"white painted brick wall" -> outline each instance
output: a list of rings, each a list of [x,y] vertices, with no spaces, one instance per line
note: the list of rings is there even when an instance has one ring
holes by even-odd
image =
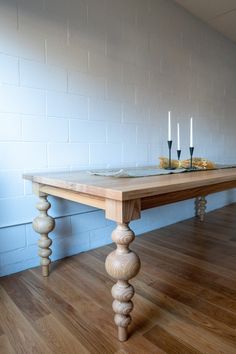
[[[61,93],[50,91],[47,94],[47,115],[50,117],[63,117],[69,119],[69,118],[78,119],[88,119],[88,101],[87,97],[73,94],[65,93]]]
[[[45,115],[46,111],[46,95],[45,91],[29,88],[13,86],[13,85],[9,86],[3,84],[0,88],[0,96],[1,112],[8,113],[26,114],[39,115]]]
[[[56,142],[68,142],[69,137],[68,130],[69,123],[68,119],[60,118],[52,118],[50,117],[45,119],[44,117],[37,117],[25,116],[22,120],[22,140],[30,142],[49,142],[47,141]]]
[[[14,141],[14,142],[22,140],[21,139],[21,119],[18,114],[6,113],[0,113],[0,123],[1,127],[0,132],[0,142]]]
[[[126,165],[156,164],[158,156],[166,154],[167,110],[173,110],[173,138],[176,134],[175,125],[180,121],[183,157],[188,157],[189,116],[194,115],[196,155],[203,155],[219,162],[235,162],[236,96],[236,46],[189,14],[169,0],[70,0],[66,1],[48,0],[1,0],[0,5],[0,158],[0,276],[37,265],[38,261],[36,241],[38,237],[32,229],[31,220],[36,215],[35,202],[30,183],[21,179],[22,172],[83,169]],[[51,197],[53,206],[50,213],[56,218],[56,228],[51,236],[53,240],[53,260],[108,243],[114,223],[104,219],[104,214],[96,209]],[[193,215],[193,201],[177,204],[145,211],[141,221],[132,222],[132,226],[137,234],[178,221]],[[234,191],[215,195],[209,198],[209,210],[236,201]]]
[[[96,143],[106,143],[106,129],[107,123],[105,122],[99,122],[99,123],[91,121],[87,121],[77,120],[75,119],[70,121],[70,135],[69,137],[71,142]]]
[[[1,83],[7,84],[18,85],[19,83],[19,72],[18,68],[19,64],[19,60],[17,57],[13,57],[8,55],[0,54],[0,79]]]
[[[43,89],[66,92],[67,88],[67,72],[65,69],[50,65],[29,60],[21,59],[20,62],[20,85],[27,87]]]

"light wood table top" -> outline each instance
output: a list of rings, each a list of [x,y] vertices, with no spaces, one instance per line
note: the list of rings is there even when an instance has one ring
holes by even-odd
[[[236,168],[226,168],[228,169],[211,170],[190,172],[175,174],[157,176],[153,176],[133,178],[125,178],[107,177],[92,175],[85,171],[63,172],[52,173],[26,174],[24,178],[39,184],[86,194],[99,197],[113,199],[123,201],[175,192],[204,187],[210,192],[215,188],[217,193],[222,183],[222,190],[227,189],[226,187],[232,188],[236,187]]]

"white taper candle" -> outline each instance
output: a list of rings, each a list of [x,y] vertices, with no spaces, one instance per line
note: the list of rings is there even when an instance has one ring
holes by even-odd
[[[180,126],[178,122],[177,124],[177,150],[181,150],[180,145]]]
[[[171,113],[169,110],[168,115],[168,141],[171,141]]]
[[[193,147],[193,119],[191,116],[190,123],[190,147]]]

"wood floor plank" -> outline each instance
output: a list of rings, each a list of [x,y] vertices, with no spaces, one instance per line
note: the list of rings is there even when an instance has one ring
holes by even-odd
[[[157,324],[160,326],[171,334],[176,337],[183,343],[187,346],[191,347],[195,340],[194,348],[203,353],[215,354],[220,345],[222,349],[227,353],[235,353],[235,346],[230,342],[222,337],[214,334],[202,327],[197,325],[192,321],[192,322],[184,320],[179,316],[174,315],[170,312],[160,307],[153,304],[153,303],[141,296],[138,296],[140,304],[139,305],[142,310],[144,314],[152,310],[155,315],[158,314]]]
[[[193,225],[189,224],[177,223],[175,229],[172,224],[166,228],[163,228],[159,230],[155,230],[151,232],[151,235],[159,234],[168,239],[175,235],[174,241],[176,242],[181,240],[182,244],[188,245],[194,248],[203,250],[204,245],[207,252],[207,255],[215,255],[219,254],[221,250],[225,252],[223,253],[228,256],[234,255],[235,245],[233,242],[228,241],[225,235],[227,231],[223,228],[223,231],[219,232],[217,227],[207,226],[207,222],[203,225],[198,225],[200,224],[193,219],[192,220]],[[193,237],[188,237],[190,233]],[[231,233],[228,237],[234,233]]]
[[[165,263],[157,261],[153,261],[153,268],[149,269],[150,260],[147,262],[143,260],[143,273],[146,279],[150,278],[150,282],[153,282],[158,279],[158,274],[165,281],[169,279],[173,279],[173,284],[179,287],[185,291],[195,294],[195,295],[203,298],[207,301],[219,307],[235,314],[236,314],[236,305],[235,300],[227,296],[227,294],[219,292],[215,289],[212,289],[210,285],[208,288],[207,284],[203,284],[196,279],[192,279],[189,275],[187,276],[181,272],[177,269],[173,268],[169,263]],[[156,271],[157,267],[159,269]],[[165,273],[167,275],[165,278]]]
[[[210,303],[199,298],[199,296],[192,296],[192,294],[188,292],[178,288],[177,286],[159,280],[151,284],[151,287],[159,291],[166,296],[169,296],[170,298],[187,305],[191,307],[191,309],[195,309],[205,314],[214,319],[221,321],[221,323],[224,323],[224,319],[227,319],[227,325],[230,324],[233,329],[236,327],[236,323],[235,321],[236,317],[234,313],[231,317],[230,317],[231,313],[227,310],[221,311],[219,307],[215,306],[212,307]],[[228,321],[229,318],[232,318],[232,322]],[[220,315],[218,317],[218,311]]]
[[[184,245],[180,243],[175,243],[171,241],[173,240],[168,240],[164,238],[160,239],[160,237],[156,238],[154,242],[152,238],[145,239],[145,244],[146,244],[153,247],[154,243],[157,247],[161,246],[167,248],[169,252],[169,250],[173,250],[183,255],[184,256],[188,256],[195,260],[196,262],[201,261],[199,265],[206,263],[206,267],[210,267],[214,269],[219,270],[219,274],[221,274],[231,279],[235,280],[236,271],[234,271],[226,264],[214,256],[214,257],[208,254],[202,252],[201,250],[197,251],[189,247],[184,247]]]
[[[133,299],[135,307],[132,313],[133,321],[129,328],[130,338],[126,343],[117,342],[117,334],[113,319],[111,288],[114,283],[106,273],[104,263],[107,255],[116,247],[112,244],[52,263],[50,277],[42,278],[40,267],[0,279],[0,354],[36,353],[43,354],[166,354],[236,354],[236,203],[206,215],[206,221],[202,223],[194,218],[148,233],[136,238],[131,247],[141,258],[142,268],[137,277],[131,281],[137,291]]]
[[[75,354],[75,347],[82,354],[87,354],[90,352],[84,348],[79,341],[78,341],[57,321],[53,317],[44,305],[34,297],[32,295],[27,287],[21,282],[20,277],[14,276],[3,278],[2,285],[8,294],[21,311],[29,321],[31,325],[44,341],[53,352],[56,348],[57,353],[67,354],[68,353]]]
[[[4,332],[7,336],[13,349],[18,353],[26,354],[39,353],[51,354],[53,353],[44,343],[44,342],[33,329],[29,322],[27,321],[21,312],[10,298],[2,287],[0,287],[0,321],[3,328]]]
[[[187,242],[195,244],[196,242],[196,246],[202,243],[210,245],[211,243],[213,252],[217,250],[220,246],[224,246],[226,251],[230,251],[230,246],[236,247],[234,243],[230,242],[230,238],[234,235],[234,227],[230,228],[230,229],[226,226],[229,224],[225,222],[226,227],[224,227],[223,220],[221,220],[221,229],[219,226],[215,226],[214,222],[210,223],[207,218],[203,223],[194,218],[178,223],[174,225],[170,225],[167,227],[162,228],[158,230],[154,230],[149,233],[153,234],[160,233],[166,234],[164,233],[168,232],[168,237],[175,235],[184,242]],[[193,235],[199,236],[195,238],[188,238],[189,231]],[[214,218],[217,219],[217,217]]]
[[[233,271],[224,267],[211,262],[203,258],[201,258],[199,254],[189,251],[188,252],[184,249],[180,247],[174,246],[172,242],[166,243],[162,241],[156,240],[155,243],[159,251],[165,254],[167,253],[172,258],[186,262],[191,265],[196,266],[204,270],[209,271],[217,275],[217,277],[221,276],[224,278],[228,278],[228,286],[232,287],[232,286],[236,288],[236,271]],[[141,246],[151,250],[153,250],[153,241],[137,238],[136,240],[136,244],[140,244]]]
[[[50,314],[50,313],[43,304],[40,304],[32,295],[26,287],[21,283],[19,276],[13,276],[9,277],[5,277],[1,280],[1,284],[9,296],[24,315],[28,320],[33,321]]]
[[[35,324],[35,328],[40,332],[44,339],[44,340],[48,345],[52,351],[58,354],[73,354],[77,353],[84,354],[89,354],[90,352],[71,334],[69,330],[68,330],[57,320],[51,314],[37,320]]]
[[[233,262],[235,255],[235,248],[230,245],[227,247],[225,247],[225,242],[221,242],[216,247],[215,241],[211,242],[204,242],[209,238],[205,231],[198,232],[194,232],[190,227],[188,232],[185,228],[181,229],[179,224],[176,228],[175,233],[172,228],[167,230],[166,229],[158,230],[154,233],[154,232],[150,233],[150,239],[155,243],[156,238],[163,239],[164,241],[168,241],[185,248],[202,254],[205,259],[209,259],[214,262],[219,262],[227,268],[235,270],[235,266]],[[190,234],[193,237],[189,237]]]
[[[4,335],[4,333],[3,329],[1,325],[1,322],[0,325],[0,336]]]
[[[164,350],[169,354],[178,354],[182,353],[187,354],[197,354],[202,353],[192,347],[191,345],[189,346],[183,343],[177,338],[173,336],[162,328],[157,325],[155,325],[151,330],[144,335],[144,337],[154,344],[160,347]]]
[[[236,342],[236,336],[235,329],[229,326],[223,322],[221,322],[221,318],[218,314],[218,309],[213,313],[208,310],[206,305],[205,308],[205,312],[201,311],[201,308],[195,307],[194,300],[191,302],[187,301],[186,297],[181,298],[179,294],[175,297],[173,292],[168,293],[165,288],[157,291],[154,283],[150,286],[138,281],[135,284],[138,294],[143,297],[155,304],[159,307],[165,310],[186,322],[191,323],[197,326],[204,328],[209,331],[220,336],[233,344]],[[225,317],[229,314],[224,313]]]
[[[232,310],[236,311],[236,291],[228,287],[224,286],[219,283],[219,279],[220,277],[213,273],[199,268],[199,267],[192,265],[183,261],[174,259],[167,254],[157,251],[148,250],[141,246],[137,244],[133,245],[133,250],[134,250],[141,255],[143,254],[151,260],[156,267],[160,267],[166,269],[174,274],[182,277],[187,280],[190,280],[199,284],[206,288],[210,289],[218,293],[223,295],[229,299],[229,303],[231,304]]]
[[[0,338],[0,353],[3,354],[17,354],[17,353],[13,348],[11,345],[9,340],[7,336],[5,335],[1,335]]]
[[[225,270],[227,269],[214,265],[210,264],[207,262],[187,256],[178,252],[172,251],[172,249],[168,249],[164,247],[158,245],[158,250],[162,253],[168,253],[168,257],[173,258],[177,260],[182,260],[186,265],[188,264],[193,267],[197,266],[199,269],[199,273],[208,272],[213,273],[215,283],[227,290],[231,295],[233,299],[236,299],[236,272]],[[141,247],[144,249],[150,250],[149,254],[152,252],[153,246],[151,248],[151,244],[142,241]],[[224,294],[222,290],[221,294]],[[227,298],[229,295],[227,293]]]
[[[107,336],[102,336],[102,332],[98,330],[92,323],[88,326],[85,320],[79,317],[79,315],[76,310],[61,297],[47,287],[43,286],[39,281],[33,274],[29,272],[21,277],[25,284],[31,291],[33,296],[38,297],[41,302],[46,304],[55,318],[60,322],[79,340],[82,345],[92,353],[100,352],[105,354],[110,353],[115,350],[115,346],[105,337]]]

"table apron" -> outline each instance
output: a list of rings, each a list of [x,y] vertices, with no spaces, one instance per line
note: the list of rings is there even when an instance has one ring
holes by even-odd
[[[105,210],[105,198],[103,198],[86,194],[78,192],[73,191],[71,190],[54,187],[50,186],[43,185],[39,186],[39,191],[42,193],[53,196],[68,200],[86,205]]]
[[[204,186],[194,188],[190,188],[183,190],[156,195],[152,196],[145,197],[141,199],[141,210],[145,210],[151,208],[164,205],[195,198],[202,196],[207,196],[207,195],[232,189],[236,187],[236,181],[230,181],[226,182]]]

